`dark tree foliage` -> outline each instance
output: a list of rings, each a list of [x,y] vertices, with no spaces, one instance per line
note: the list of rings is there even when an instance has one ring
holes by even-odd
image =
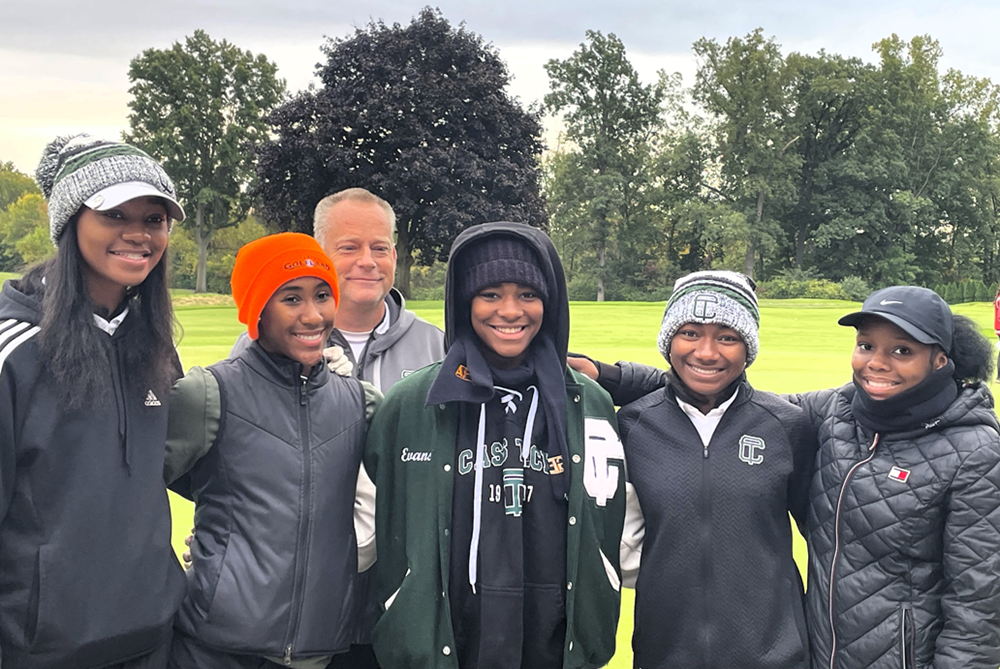
[[[408,294],[409,272],[416,251],[422,264],[446,258],[453,238],[467,226],[493,220],[513,220],[540,226],[544,224],[544,205],[539,189],[541,143],[539,113],[526,110],[506,92],[509,72],[495,49],[463,26],[453,27],[437,11],[426,8],[407,26],[371,22],[346,39],[331,39],[323,48],[327,61],[318,65],[319,88],[301,93],[269,115],[275,137],[258,150],[258,194],[262,216],[283,228],[311,232],[313,208],[322,197],[347,187],[364,187],[390,201],[397,215],[398,287]]]

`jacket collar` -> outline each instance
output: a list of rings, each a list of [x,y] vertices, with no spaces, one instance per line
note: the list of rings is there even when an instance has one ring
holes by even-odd
[[[269,353],[260,346],[259,342],[254,340],[248,348],[237,357],[242,359],[254,369],[271,380],[281,385],[296,386],[301,385],[303,365],[281,354]],[[325,364],[321,363],[313,367],[308,376],[308,386],[313,387],[321,387],[328,382],[330,373]]]

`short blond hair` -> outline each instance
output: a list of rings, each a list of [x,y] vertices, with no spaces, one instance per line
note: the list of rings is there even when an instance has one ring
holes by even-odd
[[[380,197],[363,188],[357,187],[346,189],[327,196],[316,205],[314,213],[313,237],[323,246],[328,225],[328,213],[333,206],[342,201],[351,201],[376,205],[383,209],[389,220],[391,235],[395,236],[396,226],[396,216],[390,204]]]

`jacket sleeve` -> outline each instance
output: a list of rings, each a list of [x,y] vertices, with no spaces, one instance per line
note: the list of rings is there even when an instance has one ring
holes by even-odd
[[[621,361],[613,365],[605,363],[594,361],[598,369],[598,382],[608,393],[616,405],[623,406],[639,399],[652,392],[666,386],[666,371],[651,366],[637,363]]]
[[[992,430],[982,429],[988,435],[963,463],[952,483],[947,499],[943,543],[943,572],[945,587],[941,600],[943,627],[937,638],[933,667],[937,669],[995,669],[1000,663],[1000,446],[997,434]]]
[[[814,430],[818,430],[820,426],[829,416],[834,406],[839,389],[826,389],[801,393],[778,395],[783,399],[794,405],[801,407],[804,411],[807,420]]]
[[[818,444],[817,430],[805,415],[796,420],[789,421],[786,426],[790,446],[792,450],[792,463],[793,467],[787,490],[788,509],[796,523],[801,534],[805,536],[806,519],[809,502],[809,491]]]
[[[365,572],[375,563],[377,556],[375,538],[375,512],[376,490],[375,485],[362,462],[359,472],[356,489],[354,521],[358,552],[358,572]],[[370,426],[375,413],[383,398],[382,394],[370,383],[362,382],[365,394],[366,420]]]
[[[218,382],[210,372],[200,367],[194,367],[174,384],[170,394],[166,448],[164,467],[164,481],[168,486],[188,472],[209,450],[218,436],[221,417],[221,398]]]

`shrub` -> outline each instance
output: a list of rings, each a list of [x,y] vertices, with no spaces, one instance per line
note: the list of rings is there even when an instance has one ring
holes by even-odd
[[[863,302],[872,291],[868,283],[859,277],[855,276],[846,276],[840,283],[840,287],[847,299],[860,302]]]
[[[582,273],[578,273],[567,283],[567,292],[570,301],[591,301],[596,300],[597,294],[597,281],[595,277]]]
[[[847,295],[840,285],[826,279],[812,278],[803,278],[790,272],[778,276],[771,280],[757,284],[757,293],[760,298],[781,299],[804,298],[817,299],[848,299]]]
[[[994,299],[996,294],[993,288],[985,283],[978,282],[977,289],[977,302],[992,302]]]

